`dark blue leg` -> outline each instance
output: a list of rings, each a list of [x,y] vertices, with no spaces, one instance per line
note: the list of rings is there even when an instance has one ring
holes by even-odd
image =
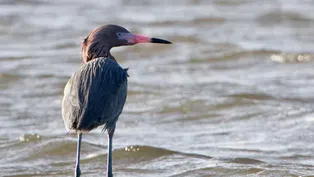
[[[77,136],[78,134],[77,141],[77,151],[76,162],[75,173],[75,177],[80,177],[81,172],[80,169],[80,153],[81,145],[82,133],[78,133]]]
[[[115,127],[112,128],[107,130],[108,138],[108,147],[107,162],[107,177],[113,177],[112,168],[112,140],[115,128]]]

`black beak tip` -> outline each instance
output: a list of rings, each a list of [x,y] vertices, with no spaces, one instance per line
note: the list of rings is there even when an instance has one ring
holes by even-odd
[[[165,40],[157,38],[151,38],[151,43],[155,43],[166,44],[172,44],[172,42]]]

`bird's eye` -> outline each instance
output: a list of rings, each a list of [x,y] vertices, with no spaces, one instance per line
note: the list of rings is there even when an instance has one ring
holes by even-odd
[[[117,36],[119,36],[119,37],[123,35],[120,31],[119,33],[118,31]]]

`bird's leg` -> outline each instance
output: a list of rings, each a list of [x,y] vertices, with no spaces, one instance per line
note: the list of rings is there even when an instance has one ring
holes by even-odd
[[[108,129],[107,128],[108,142],[108,146],[107,161],[107,177],[113,177],[112,168],[112,140],[115,129],[115,126],[112,127]]]
[[[77,151],[76,162],[75,173],[75,177],[80,177],[81,172],[80,169],[80,153],[81,145],[82,133],[78,133],[77,136]]]

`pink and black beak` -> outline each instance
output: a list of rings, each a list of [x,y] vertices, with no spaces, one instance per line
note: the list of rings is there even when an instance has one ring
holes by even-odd
[[[169,41],[157,38],[152,38],[140,35],[134,34],[132,34],[132,37],[134,41],[135,39],[135,44],[140,43],[153,43],[168,44],[173,44]]]
[[[120,40],[121,39],[127,40],[129,45],[132,45],[140,43],[151,43],[168,44],[173,44],[169,41],[157,38],[152,38],[140,35],[128,33],[127,34],[120,36]]]

